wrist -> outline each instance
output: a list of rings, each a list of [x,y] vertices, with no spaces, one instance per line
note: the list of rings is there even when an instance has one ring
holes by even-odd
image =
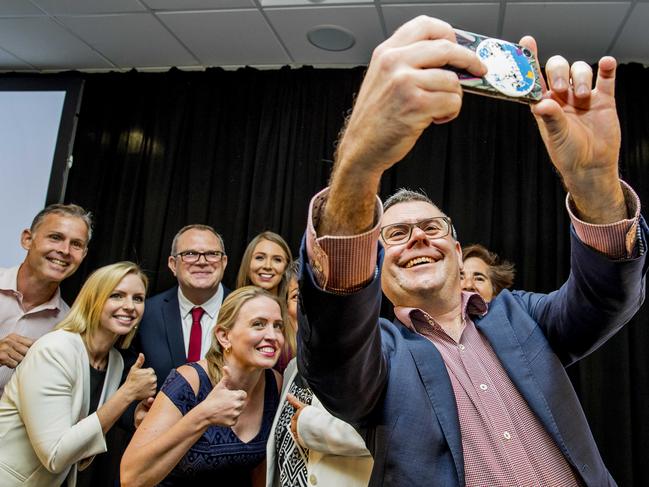
[[[628,218],[625,198],[621,183],[616,174],[603,177],[591,174],[587,177],[563,179],[569,193],[573,208],[576,216],[585,222],[595,224],[610,224]]]

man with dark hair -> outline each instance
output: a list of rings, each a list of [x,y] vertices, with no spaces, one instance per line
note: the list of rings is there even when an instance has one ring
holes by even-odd
[[[508,289],[513,285],[515,274],[514,264],[500,258],[496,253],[490,251],[480,244],[473,244],[462,248],[463,260],[463,267],[460,273],[462,291],[478,292],[487,304],[504,289]]]
[[[130,364],[140,351],[146,356],[146,366],[154,368],[160,388],[170,371],[188,362],[194,362],[204,358],[212,339],[212,331],[223,300],[230,291],[220,283],[228,262],[222,237],[209,225],[193,224],[181,228],[174,237],[167,265],[178,281],[177,285],[147,300],[139,332],[135,338],[127,359]],[[146,401],[138,405],[131,422],[130,413],[125,420],[137,427],[153,401]]]
[[[22,230],[21,245],[27,252],[24,262],[16,267],[0,270],[0,395],[13,372],[35,340],[52,329],[69,312],[69,308],[60,295],[59,284],[75,272],[86,255],[92,231],[92,221],[90,213],[76,205],[53,204],[48,206],[37,214],[29,229]]]
[[[299,296],[298,368],[328,411],[359,428],[375,461],[370,486],[408,487],[491,486],[615,486],[603,462],[565,368],[593,351],[630,320],[643,301],[647,260],[644,252],[649,229],[640,215],[640,201],[631,188],[618,179],[620,129],[615,104],[615,59],[601,58],[595,89],[591,89],[593,74],[589,64],[554,57],[545,65],[549,84],[542,100],[531,107],[547,150],[568,191],[567,206],[571,221],[571,275],[561,289],[549,294],[502,291],[487,307],[480,295],[461,291],[462,252],[447,214],[419,196],[401,198],[383,210],[376,194],[383,173],[406,156],[426,127],[448,122],[459,115],[463,92],[453,66],[481,78],[487,70],[475,53],[459,45],[450,24],[423,16],[405,24],[375,50],[339,145],[329,189],[315,196],[309,212]],[[381,288],[395,308],[395,322],[380,319]],[[528,36],[520,42],[536,53],[536,42]]]

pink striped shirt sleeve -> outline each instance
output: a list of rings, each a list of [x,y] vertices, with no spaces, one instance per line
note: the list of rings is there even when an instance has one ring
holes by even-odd
[[[577,235],[582,242],[612,259],[622,259],[634,257],[636,249],[640,211],[640,202],[639,198],[632,188],[625,182],[621,181],[629,218],[610,224],[589,224],[576,217],[574,206],[569,194],[566,198],[566,207]]]
[[[362,234],[351,236],[317,236],[316,230],[328,193],[328,187],[313,197],[309,210],[306,239],[307,253],[314,276],[318,285],[328,291],[341,294],[351,293],[365,286],[374,276],[376,272],[376,266],[377,248],[380,231],[379,223],[382,216],[382,207],[380,199],[376,196],[375,224],[373,228]]]

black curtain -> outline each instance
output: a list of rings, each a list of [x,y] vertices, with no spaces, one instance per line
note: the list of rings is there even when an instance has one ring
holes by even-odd
[[[94,211],[97,219],[96,232],[82,269],[65,283],[65,295],[71,300],[90,270],[117,260],[130,259],[141,263],[152,279],[150,293],[156,293],[174,284],[166,263],[172,237],[181,226],[191,223],[211,223],[224,237],[229,260],[224,282],[233,286],[241,255],[249,239],[266,228],[282,234],[296,252],[303,232],[309,198],[327,183],[337,136],[362,79],[363,70],[300,69],[188,72],[104,74],[83,75],[86,81],[66,199]],[[384,176],[380,195],[385,196],[400,187],[422,188],[452,217],[462,243],[480,242],[517,264],[517,288],[545,292],[557,288],[567,276],[569,265],[568,218],[564,207],[565,194],[549,160],[527,106],[467,94],[459,120],[427,130],[408,157]],[[647,305],[631,323],[598,351],[569,369],[603,456],[616,481],[624,487],[645,484],[646,446],[649,442],[649,353],[649,313]],[[649,70],[639,65],[624,65],[618,71],[617,97],[622,124],[621,176],[633,186],[645,203],[649,202],[649,180],[644,176],[649,165]]]

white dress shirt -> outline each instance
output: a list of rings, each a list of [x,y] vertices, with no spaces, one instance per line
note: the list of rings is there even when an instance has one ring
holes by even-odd
[[[201,318],[201,350],[200,357],[202,360],[212,344],[212,333],[223,299],[224,292],[222,284],[219,284],[217,291],[210,299],[199,306],[205,311]],[[189,345],[191,328],[193,323],[191,311],[197,306],[186,298],[179,287],[178,290],[178,296],[183,335],[185,353],[187,356]]]

